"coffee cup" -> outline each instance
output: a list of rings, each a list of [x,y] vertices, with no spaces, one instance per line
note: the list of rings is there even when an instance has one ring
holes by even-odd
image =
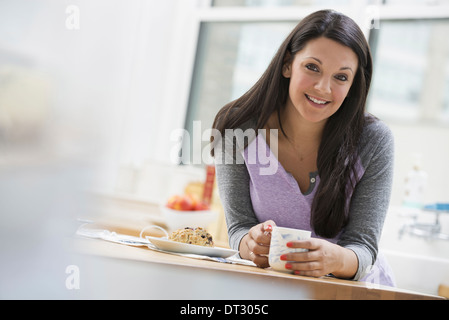
[[[269,263],[272,269],[283,272],[292,273],[294,272],[285,268],[285,264],[289,261],[280,260],[281,255],[289,253],[302,252],[308,251],[308,249],[298,248],[291,248],[287,247],[287,243],[291,241],[301,240],[305,240],[311,238],[311,231],[296,229],[274,226],[271,234],[271,238],[269,254]]]

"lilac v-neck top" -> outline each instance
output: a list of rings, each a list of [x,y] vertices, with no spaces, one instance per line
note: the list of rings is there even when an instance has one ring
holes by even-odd
[[[221,144],[221,149],[215,149],[215,161],[218,189],[225,214],[230,246],[237,251],[241,240],[251,227],[270,219],[280,226],[308,230],[312,230],[312,237],[317,237],[310,224],[311,206],[320,178],[318,173],[310,173],[310,188],[303,194],[293,176],[284,169],[270,149],[261,135],[254,135],[246,145],[239,143],[237,132],[246,132],[256,126],[253,119],[234,131],[235,135],[226,135]],[[353,279],[360,280],[367,276],[367,270],[373,270],[378,257],[378,244],[389,203],[392,183],[394,143],[391,131],[384,123],[367,116],[367,121],[362,133],[359,145],[358,180],[350,196],[347,200],[350,204],[348,223],[336,238],[327,240],[354,251],[358,259],[358,271]],[[388,275],[383,277],[382,284],[391,284]],[[376,270],[383,270],[387,267],[379,266]]]
[[[259,221],[273,220],[278,226],[312,231],[312,237],[318,237],[312,228],[310,223],[312,203],[317,189],[320,182],[320,178],[317,172],[310,172],[309,177],[310,181],[308,190],[303,193],[300,189],[298,183],[291,173],[287,172],[271,150],[262,134],[258,134],[244,151],[245,162],[250,178],[249,184],[251,201],[255,215]],[[278,168],[269,174],[262,175],[260,172],[261,167],[266,166],[259,161],[249,161],[248,153],[255,150],[256,154],[255,159],[259,159],[260,152],[265,152],[264,162],[268,160],[271,166]],[[358,178],[363,176],[364,170],[359,160],[356,170]],[[334,243],[338,241],[340,234],[336,237],[328,240]]]

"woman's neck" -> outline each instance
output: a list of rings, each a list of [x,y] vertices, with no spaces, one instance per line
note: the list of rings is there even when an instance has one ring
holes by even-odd
[[[318,147],[321,141],[322,135],[326,122],[324,121],[317,123],[310,122],[303,118],[297,110],[294,107],[286,105],[280,112],[280,121],[285,132],[287,139],[297,147],[307,145],[315,145]],[[276,119],[278,118],[276,115]]]

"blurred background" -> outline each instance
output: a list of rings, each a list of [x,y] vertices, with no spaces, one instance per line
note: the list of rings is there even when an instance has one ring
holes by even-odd
[[[318,9],[331,8],[349,15],[360,25],[370,43],[374,61],[374,76],[367,109],[390,126],[396,141],[395,171],[391,207],[385,225],[381,245],[396,273],[399,287],[436,294],[439,284],[449,282],[449,214],[443,210],[418,210],[416,206],[449,203],[449,0],[131,0],[0,0],[0,260],[0,297],[55,296],[67,275],[62,271],[70,262],[62,241],[76,230],[78,218],[99,211],[96,200],[100,197],[125,201],[136,204],[159,204],[172,194],[182,192],[188,183],[205,180],[205,161],[189,161],[206,149],[208,138],[200,135],[211,126],[214,116],[223,105],[244,93],[260,77],[280,44],[301,18]],[[179,161],[179,146],[189,150],[190,157]],[[409,201],[410,189],[417,190],[417,202]],[[176,132],[184,132],[182,142]]]

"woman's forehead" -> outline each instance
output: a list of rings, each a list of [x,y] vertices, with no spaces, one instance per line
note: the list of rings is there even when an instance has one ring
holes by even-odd
[[[350,48],[341,44],[334,40],[324,37],[309,40],[304,47],[304,48],[295,54],[295,59],[298,58],[302,60],[307,59],[313,59],[323,65],[332,65],[340,68],[356,70],[358,63],[358,58],[354,51]]]

